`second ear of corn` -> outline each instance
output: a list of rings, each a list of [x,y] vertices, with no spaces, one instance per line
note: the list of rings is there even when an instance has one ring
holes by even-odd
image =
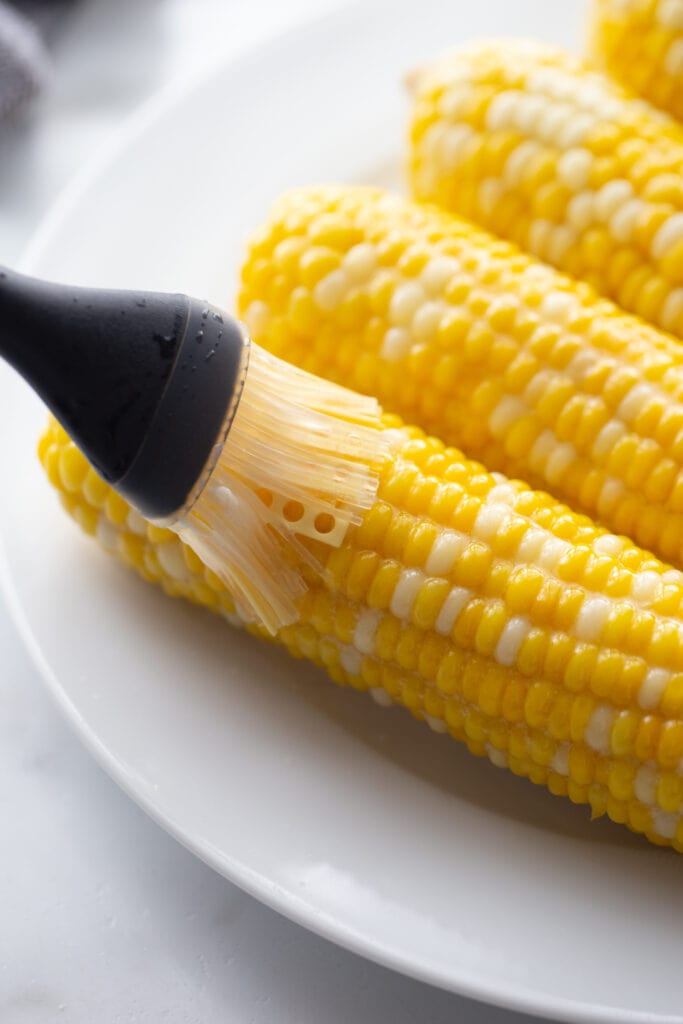
[[[683,119],[683,0],[593,0],[591,56],[624,85],[678,119]]]
[[[590,288],[534,261],[513,247],[441,212],[365,187],[332,187],[295,191],[278,203],[269,222],[255,237],[244,270],[239,309],[256,342],[308,370],[379,398],[384,407],[460,448],[490,468],[532,482],[683,568],[683,348],[676,341],[597,297]]]
[[[410,178],[414,196],[470,218],[578,278],[582,278],[632,312],[683,338],[683,127],[647,104],[630,96],[607,77],[559,50],[518,39],[471,44],[416,74],[410,141]]]
[[[655,842],[683,849],[683,577],[624,539],[614,537],[545,495],[491,473],[439,442],[389,420],[397,452],[384,468],[375,504],[349,532],[340,549],[319,546],[322,575],[309,574],[299,622],[280,631],[277,638],[292,654],[322,665],[335,680],[369,692],[382,703],[403,705],[438,732],[447,732],[493,762],[632,828]],[[172,595],[184,596],[238,623],[232,600],[219,579],[172,533],[147,524],[95,474],[61,428],[52,422],[40,443],[40,457],[67,510],[86,531],[97,536],[105,548]]]

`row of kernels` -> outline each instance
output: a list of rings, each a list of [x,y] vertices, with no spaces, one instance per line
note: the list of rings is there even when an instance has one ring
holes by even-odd
[[[559,122],[546,139],[543,118],[560,114],[567,100],[540,99],[528,94],[535,88],[530,74],[524,89],[498,92],[488,110],[493,114],[505,104],[506,114],[516,117],[531,103],[539,112],[536,120],[523,117],[523,124],[506,126],[494,115],[487,128],[476,131],[462,113],[441,115],[424,135],[414,133],[413,160],[415,183],[421,197],[441,202],[489,225],[573,273],[595,269],[596,283],[604,285],[604,271],[631,233],[634,245],[651,249],[656,264],[642,275],[635,268],[615,280],[615,293],[625,305],[662,322],[669,329],[675,329],[681,320],[680,311],[664,308],[668,298],[668,281],[678,279],[678,248],[667,220],[675,206],[652,202],[652,193],[645,194],[648,182],[670,168],[681,169],[681,153],[665,140],[666,132],[658,123],[656,132],[632,105],[630,112],[632,126],[630,138],[627,131],[628,118],[619,118],[619,102],[608,115],[603,104],[602,118],[613,117],[613,124],[585,122],[584,138],[563,139]],[[430,137],[442,131],[448,121],[469,125],[479,150],[490,140],[499,158],[485,175],[459,163],[460,153],[456,147],[426,147]],[[632,181],[643,190],[643,197],[630,200],[633,210],[627,227],[622,192],[634,189],[630,181],[619,177],[620,168],[615,156],[599,157],[600,152],[612,152],[620,146],[614,131],[624,133],[633,147],[649,154],[639,180],[636,168],[631,168]],[[548,149],[545,155],[556,176],[540,187],[536,181],[531,197],[531,227],[529,223],[529,206],[510,205],[515,195],[512,190],[525,190],[531,160],[525,158],[530,146],[535,146],[534,163],[540,159],[539,142],[530,142],[535,135]],[[594,197],[587,220],[582,220],[573,234],[569,228],[571,208],[582,198]],[[581,149],[570,149],[556,166],[552,150],[555,141],[563,148],[584,143]],[[568,92],[576,94],[577,68],[566,69]],[[518,76],[516,59],[503,69],[510,80]],[[429,107],[429,99],[418,103],[415,116],[418,121]],[[512,146],[501,160],[501,136],[507,136]],[[659,140],[660,161],[653,164],[652,147]],[[665,243],[661,233],[666,226],[672,241]],[[473,83],[479,76],[475,62],[471,65]],[[489,201],[488,192],[496,186],[495,202]],[[560,180],[567,167],[568,187]],[[571,123],[575,134],[581,115]],[[581,155],[582,177],[576,176]],[[546,225],[544,233],[533,230]],[[671,191],[663,193],[671,200]]]
[[[398,658],[403,668],[411,668],[425,634],[432,630],[450,637],[460,648],[491,656],[506,665],[515,665],[528,678],[543,674],[574,691],[588,688],[596,695],[624,708],[637,699],[647,700],[646,707],[657,707],[665,697],[674,667],[681,662],[680,624],[675,620],[659,620],[652,613],[637,613],[633,605],[617,603],[612,607],[601,597],[600,615],[591,609],[588,613],[591,631],[585,638],[593,642],[578,642],[571,632],[581,625],[581,614],[588,598],[580,588],[555,586],[531,566],[521,566],[513,573],[504,565],[497,597],[476,596],[471,575],[466,578],[471,587],[463,588],[456,567],[450,581],[428,577],[419,568],[404,569],[399,548],[398,559],[380,561],[376,552],[331,552],[327,571],[341,594],[392,615],[374,622],[383,658]],[[398,656],[390,645],[401,635],[401,620],[407,628]],[[645,671],[647,663],[670,665],[670,669]],[[518,613],[532,614],[534,622],[545,621],[543,629]],[[464,572],[472,570],[464,557]],[[478,592],[483,595],[490,589],[483,585]],[[369,638],[365,639],[364,649],[369,650]]]
[[[450,730],[463,728],[466,735],[477,742],[492,742],[497,750],[509,752],[513,758],[529,757],[535,764],[545,767],[554,761],[558,748],[550,738],[536,732],[552,715],[552,692],[542,684],[534,684],[529,690],[525,704],[525,723],[532,731],[527,734],[521,726],[502,728],[500,723],[491,724],[486,718],[500,715],[502,682],[495,672],[482,672],[478,665],[463,666],[459,695],[445,700],[427,684],[414,676],[405,676],[389,667],[372,666],[372,659],[363,659],[363,682],[346,679],[356,685],[385,685],[393,698],[420,716],[426,716],[434,728],[439,728],[436,719],[441,719]],[[582,701],[571,715],[569,737],[572,741],[563,771],[577,787],[587,787],[595,784],[605,786],[614,799],[624,802],[633,799],[634,793],[658,805],[665,814],[679,815],[683,799],[683,778],[670,770],[679,763],[683,742],[682,727],[668,722],[661,731],[656,756],[660,769],[638,766],[634,761],[603,760],[598,752],[581,745],[582,733],[590,731],[590,722],[597,712],[593,703]],[[329,669],[340,669],[348,676],[348,669],[344,669],[344,653],[322,643],[319,658]],[[300,644],[308,656],[314,656],[315,638],[304,630]],[[614,727],[612,745],[616,745],[616,734],[625,732],[620,722],[620,728]],[[651,736],[649,746],[641,743],[641,753],[649,753],[653,747]],[[667,832],[678,823],[666,820]]]
[[[476,664],[462,669],[462,684],[457,696],[451,695],[445,703],[420,681],[405,681],[393,690],[397,699],[408,702],[414,710],[422,707],[430,717],[444,715],[448,723],[464,723],[467,734],[493,743],[496,749],[515,752],[513,756],[529,756],[535,763],[545,766],[556,760],[555,754],[559,749],[551,738],[533,730],[542,729],[552,714],[552,696],[547,687],[537,683],[529,690],[525,705],[525,723],[532,732],[526,733],[522,725],[503,727],[501,723],[488,723],[486,717],[497,717],[501,714],[503,681],[492,671],[486,671]],[[669,722],[660,732],[658,747],[652,743],[652,731],[641,739],[633,729],[635,742],[623,752],[630,755],[640,739],[641,754],[654,752],[659,769],[627,760],[603,760],[598,752],[581,745],[582,732],[588,732],[591,718],[597,713],[593,703],[577,702],[577,713],[571,717],[571,728],[567,734],[574,744],[567,747],[568,759],[562,771],[579,785],[587,786],[596,783],[607,786],[612,796],[620,800],[629,800],[636,794],[672,814],[680,814],[683,797],[683,777],[670,770],[679,764],[682,744],[681,728]],[[613,749],[617,744],[617,726],[613,728],[612,751],[619,758],[619,752]],[[461,701],[477,704],[484,718],[474,709],[463,706]],[[458,709],[452,707],[454,700]]]
[[[484,669],[453,650],[442,661],[436,682],[451,681],[441,692],[457,696],[457,700],[440,698],[424,680],[432,673],[443,648],[434,649],[423,668],[423,683],[417,678],[405,678],[402,673],[413,672],[419,661],[420,637],[393,622],[397,668],[379,667],[372,657],[362,659],[360,671],[366,685],[383,685],[393,697],[419,715],[442,719],[451,730],[463,728],[468,737],[478,742],[485,742],[489,729],[495,731],[495,741],[501,750],[505,748],[505,728],[490,725],[475,712],[462,706],[459,698],[475,703],[484,716],[508,715],[532,728],[554,721],[557,730],[557,698],[548,684],[531,684],[515,703],[513,682],[495,666]],[[659,724],[649,716],[639,724],[631,712],[614,716],[609,741],[610,750],[617,755],[637,755],[641,761],[652,759],[663,769],[653,775],[654,797],[660,808],[672,814],[680,810],[681,778],[672,770],[679,764],[683,747],[683,728],[677,723]],[[594,780],[607,785],[612,799],[631,800],[636,782],[644,793],[644,783],[637,782],[637,772],[631,763],[614,762],[606,767],[597,754],[581,746],[572,746],[567,769],[575,786],[590,785]],[[566,724],[557,738],[581,744],[599,707],[593,699],[581,698],[567,705],[566,695],[560,694],[559,700]],[[536,755],[546,765],[552,757],[552,746],[543,735],[528,743],[532,760]],[[329,669],[339,669],[340,662],[334,646],[328,645],[319,657]],[[513,733],[518,737],[517,756],[526,751],[527,741],[522,733]],[[670,832],[672,827],[671,818],[660,817]],[[453,672],[445,674],[445,666],[454,661]],[[305,653],[315,641],[309,635]],[[384,656],[392,656],[391,650],[384,650]]]
[[[506,599],[477,597],[475,592],[444,580],[426,577],[420,570],[405,570],[397,560],[379,565],[373,558],[374,578],[368,584],[366,600],[371,607],[393,613],[392,625],[377,631],[383,642],[382,657],[393,658],[392,650],[386,646],[388,635],[399,636],[399,619],[410,627],[400,660],[405,668],[406,650],[418,651],[418,635],[435,629],[439,635],[450,635],[459,647],[494,657],[504,665],[515,665],[528,678],[543,673],[575,691],[586,688],[620,706],[627,706],[642,695],[648,707],[657,707],[667,692],[673,669],[681,660],[680,630],[675,620],[657,622],[653,616],[643,615],[638,619],[632,605],[616,605],[601,631],[602,649],[594,643],[577,642],[569,633],[550,632],[550,625],[570,630],[585,600],[582,591],[557,586],[546,618],[553,621],[544,628],[534,627],[528,619],[515,617],[514,612],[533,612],[535,622],[544,619],[537,595],[544,593],[544,582],[534,577],[529,567],[522,567],[519,574],[531,584],[533,596],[510,606]],[[339,587],[344,594],[360,601],[364,598],[342,581]],[[671,665],[672,669],[646,672],[646,664],[652,662]],[[344,572],[353,564],[353,556],[344,556]],[[504,582],[499,593],[508,597]],[[340,556],[332,556],[336,567]],[[515,584],[510,593],[518,594]],[[648,689],[641,690],[646,680]]]
[[[651,572],[645,590],[641,585],[646,579],[642,573],[629,577],[605,554],[593,553],[589,545],[591,540],[596,540],[595,531],[587,532],[587,542],[581,542],[580,536],[574,535],[575,518],[567,517],[568,534],[575,544],[558,551],[557,560],[548,565],[563,580],[581,582],[586,588],[601,591],[607,587],[613,596],[632,594],[636,601],[644,601],[662,614],[677,614],[680,610],[681,592],[677,581],[658,582],[659,574]],[[529,516],[531,509],[525,504],[523,492],[517,491],[517,501],[512,490],[513,506],[519,505],[522,515],[516,515],[506,506],[479,506],[473,519],[471,510],[468,514],[469,531],[473,536],[488,540],[495,538],[495,550],[498,555],[508,557],[518,550],[520,556],[529,558],[540,555],[545,538],[539,534],[540,550],[533,552],[526,543],[523,553],[520,544],[528,525],[523,516]],[[422,522],[411,525],[403,515],[398,517],[397,524],[403,523],[403,543],[391,549],[392,556],[402,555],[408,565],[424,564],[428,571],[432,571],[427,554],[433,547],[438,551],[450,534],[435,533],[433,524]],[[606,537],[603,542],[614,541],[609,551],[622,559],[634,553],[639,558],[637,551],[618,539]],[[555,535],[560,532],[561,520],[557,516],[557,508],[546,507],[549,521],[545,526],[553,526]],[[448,543],[454,558],[460,553],[465,540],[455,544],[456,537]],[[407,474],[403,477],[407,489],[415,479],[414,475]],[[638,563],[629,557],[629,569],[637,573]],[[384,510],[386,520],[390,517],[389,509]],[[536,495],[530,494],[527,501],[532,502]],[[439,566],[446,565],[441,558]],[[463,577],[462,582],[472,582]]]

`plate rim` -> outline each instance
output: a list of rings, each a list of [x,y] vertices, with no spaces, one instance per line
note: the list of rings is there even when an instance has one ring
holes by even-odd
[[[82,718],[41,649],[17,591],[8,559],[5,534],[0,530],[0,584],[11,619],[28,654],[56,707],[97,764],[154,822],[207,865],[255,899],[313,933],[360,956],[406,976],[475,1001],[519,1013],[578,1024],[681,1024],[681,1016],[623,1009],[539,992],[527,985],[501,981],[482,982],[469,978],[467,966],[446,971],[422,962],[414,963],[408,956],[339,921],[334,913],[315,907],[247,865],[187,833],[179,822],[161,811],[150,797],[136,787],[122,764]],[[215,76],[238,73],[284,50],[289,40],[320,31],[333,32],[368,8],[394,10],[391,0],[342,0],[325,11],[305,16],[246,45],[238,54],[218,54],[208,66],[188,73],[160,88],[125,117],[111,136],[63,187],[37,225],[16,262],[20,271],[33,273],[61,229],[78,207],[82,198],[146,130],[169,114],[180,101],[208,86]]]

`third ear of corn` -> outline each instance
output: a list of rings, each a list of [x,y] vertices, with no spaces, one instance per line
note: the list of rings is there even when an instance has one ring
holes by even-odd
[[[683,119],[683,0],[593,0],[591,16],[591,56],[608,70],[617,80],[655,105],[679,119]]]
[[[678,565],[683,567],[683,347],[672,338],[621,311],[591,290],[448,214],[365,187],[330,187],[295,191],[279,202],[269,222],[255,237],[243,269],[240,309],[256,341],[305,369],[378,397],[385,407],[481,460],[490,469],[529,480]]]
[[[298,623],[281,629],[276,639],[292,653],[323,666],[336,681],[371,693],[380,703],[402,705],[435,729],[465,742],[471,751],[621,823],[659,843],[683,849],[683,576],[627,541],[609,534],[545,495],[491,473],[417,431],[387,421],[396,452],[384,467],[376,502],[349,531],[340,549],[318,546],[321,575],[309,571]],[[95,474],[61,428],[52,423],[40,442],[40,456],[69,513],[110,552],[171,594],[186,597],[238,623],[233,601],[222,583],[174,533],[147,524]]]
[[[683,127],[641,100],[632,98],[613,81],[569,55],[543,45],[516,39],[472,44],[417,73],[410,133],[410,178],[414,196],[470,218],[566,272],[590,282],[601,293],[666,330],[683,338]]]

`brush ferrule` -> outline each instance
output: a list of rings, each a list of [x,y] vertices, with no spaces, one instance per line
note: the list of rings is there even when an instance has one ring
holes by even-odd
[[[187,512],[201,492],[218,458],[238,406],[245,378],[249,346],[248,338],[241,324],[218,309],[205,303],[190,300],[184,331],[164,390],[144,440],[127,471],[113,486],[148,518],[164,522],[176,520]]]

